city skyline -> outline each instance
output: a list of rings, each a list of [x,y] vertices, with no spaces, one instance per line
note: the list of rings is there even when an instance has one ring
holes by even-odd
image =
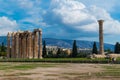
[[[35,28],[41,28],[43,33],[43,38],[51,38],[66,39],[79,40],[98,41],[99,39],[99,30],[98,32],[99,26],[96,20],[103,19],[104,21],[104,25],[103,23],[104,31],[104,42],[107,43],[115,44],[115,42],[120,41],[120,37],[119,39],[120,33],[120,11],[118,10],[120,7],[120,3],[118,3],[118,0],[110,0],[112,1],[106,0],[107,1],[101,0],[55,0],[0,0],[0,6],[1,4],[0,11],[0,35],[3,36],[7,35],[8,32],[16,31],[21,30],[32,30]]]

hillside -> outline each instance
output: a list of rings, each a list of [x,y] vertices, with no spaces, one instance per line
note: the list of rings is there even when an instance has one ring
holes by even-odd
[[[53,46],[57,46],[65,48],[72,48],[73,40],[59,39],[47,38],[42,39],[45,40],[47,45]],[[77,40],[76,43],[77,41],[77,46],[80,48],[92,48],[93,46],[93,41]],[[104,42],[104,46],[105,50],[110,49],[113,51],[114,49],[114,45],[105,43]],[[98,48],[99,48],[99,44],[100,43],[96,42]]]
[[[45,40],[47,45],[52,46],[57,46],[65,48],[72,48],[73,40],[61,39],[47,38],[43,38],[43,40]],[[93,41],[77,40],[77,46],[80,48],[92,48],[93,44]],[[7,40],[6,36],[0,36],[0,45],[3,41],[6,46],[7,44]],[[111,49],[113,52],[114,48],[114,45],[110,44],[106,44],[105,42],[104,47],[106,49]],[[98,49],[99,48],[99,44],[100,43],[96,42],[97,44]]]

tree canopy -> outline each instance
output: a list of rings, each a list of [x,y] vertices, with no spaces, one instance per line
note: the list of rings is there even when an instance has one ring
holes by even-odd
[[[96,43],[95,41],[93,44],[92,53],[94,54],[98,54]]]
[[[77,53],[77,49],[76,40],[74,40],[73,45],[72,52],[71,56],[73,57],[77,57],[78,51]]]

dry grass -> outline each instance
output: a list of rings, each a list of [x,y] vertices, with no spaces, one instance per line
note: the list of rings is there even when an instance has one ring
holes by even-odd
[[[120,64],[82,64],[78,63],[80,64],[70,63],[0,63],[0,80],[120,80]]]

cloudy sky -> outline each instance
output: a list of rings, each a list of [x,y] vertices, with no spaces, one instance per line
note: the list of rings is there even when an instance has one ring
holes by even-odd
[[[105,20],[104,25],[104,41],[107,43],[115,44],[115,42],[120,41],[120,4],[119,0],[0,0],[0,35],[7,35],[7,32],[9,32],[21,30],[28,30],[32,31],[35,28],[42,28],[43,32],[43,37],[45,38],[49,38],[68,39],[85,40],[94,41],[98,41],[98,25],[97,20],[101,19]]]

